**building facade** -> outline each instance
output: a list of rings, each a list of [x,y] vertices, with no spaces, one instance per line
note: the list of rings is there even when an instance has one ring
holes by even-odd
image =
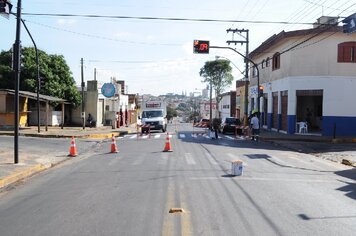
[[[227,117],[236,117],[236,91],[231,91],[220,95],[221,99],[219,103],[218,109],[219,111],[219,116],[222,120],[223,119]]]
[[[250,74],[249,103],[249,111],[257,108],[257,97],[258,92],[257,85],[258,78],[263,88],[263,94],[260,99],[261,123],[265,128],[288,133],[299,133],[297,123],[306,122],[308,126],[308,133],[326,136],[356,136],[356,94],[354,90],[356,86],[356,34],[344,34],[341,27],[336,26],[337,18],[323,17],[317,20],[324,25],[310,29],[287,32],[282,32],[269,38],[251,53],[250,57],[258,66],[258,74],[256,68],[252,68]]]

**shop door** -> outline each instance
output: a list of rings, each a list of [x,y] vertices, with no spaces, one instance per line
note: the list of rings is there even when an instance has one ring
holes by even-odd
[[[278,129],[278,92],[273,92],[272,95],[273,108],[272,119],[272,128]]]
[[[287,121],[288,103],[288,91],[283,91],[281,94],[281,126],[281,130],[287,131]]]

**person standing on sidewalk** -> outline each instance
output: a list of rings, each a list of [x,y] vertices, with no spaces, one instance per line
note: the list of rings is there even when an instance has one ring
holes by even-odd
[[[87,121],[89,125],[89,126],[91,129],[94,125],[95,127],[95,122],[93,117],[89,112],[88,116]]]
[[[252,136],[251,140],[258,141],[258,137],[260,129],[259,124],[259,120],[257,116],[257,113],[253,113],[252,116],[250,123],[250,126],[252,130]]]
[[[221,124],[221,120],[217,118],[214,118],[213,121],[213,129],[215,133],[215,139],[218,139],[218,132]]]

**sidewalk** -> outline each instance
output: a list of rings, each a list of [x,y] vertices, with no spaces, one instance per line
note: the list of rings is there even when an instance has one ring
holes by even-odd
[[[278,146],[284,147],[298,152],[307,153],[332,161],[356,166],[356,140],[351,138],[345,138],[333,139],[329,137],[325,137],[309,135],[293,135],[263,130],[260,135],[260,139],[265,142],[271,142]],[[21,153],[21,163],[17,164],[13,164],[13,150],[4,150],[0,145],[0,189],[1,189],[17,181],[36,173],[47,169],[61,162],[65,161],[69,157],[52,157],[39,152],[33,153]],[[118,136],[137,132],[136,124],[128,127],[121,127],[117,129],[113,129],[110,127],[87,128],[77,127],[65,127],[62,129],[59,127],[48,127],[48,132],[42,126],[40,134],[37,127],[28,127],[20,129],[19,134],[21,136],[61,138],[69,138],[73,137],[78,138],[107,139],[113,136]],[[0,135],[7,135],[14,136],[14,130],[0,130]]]

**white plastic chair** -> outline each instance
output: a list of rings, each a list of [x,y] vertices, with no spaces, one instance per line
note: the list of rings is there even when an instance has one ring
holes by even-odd
[[[299,133],[308,133],[308,126],[306,122],[299,122]]]

